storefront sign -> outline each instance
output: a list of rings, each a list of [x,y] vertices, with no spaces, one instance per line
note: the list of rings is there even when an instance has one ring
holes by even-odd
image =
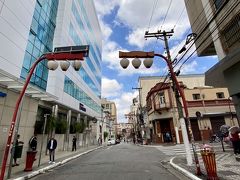
[[[85,109],[84,104],[80,103],[79,104],[79,109],[85,112],[86,112],[86,107]]]

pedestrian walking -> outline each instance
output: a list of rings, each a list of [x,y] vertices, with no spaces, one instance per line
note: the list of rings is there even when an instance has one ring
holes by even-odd
[[[101,146],[102,144],[102,140],[101,136],[99,136],[98,141],[98,145]]]
[[[37,147],[37,135],[35,134],[30,138],[29,143],[29,147],[30,151],[36,151]]]
[[[49,151],[49,163],[55,163],[55,150],[57,146],[57,140],[52,137],[51,137],[48,142],[47,147]]]
[[[76,151],[76,144],[77,140],[76,136],[73,136],[72,143],[72,151]]]
[[[171,136],[169,132],[167,131],[165,134],[166,142],[169,142],[167,143],[171,142]]]
[[[19,133],[17,136],[16,142],[13,146],[15,147],[15,150],[13,156],[14,163],[13,163],[12,167],[17,166],[19,166],[18,162],[17,164],[17,159],[21,157],[22,151],[22,146],[20,145],[25,144],[21,141],[19,141],[20,137]]]
[[[238,134],[240,133],[238,132],[233,132],[235,133],[230,133],[230,140],[232,141],[234,152],[235,155],[239,155],[240,153],[240,139]]]

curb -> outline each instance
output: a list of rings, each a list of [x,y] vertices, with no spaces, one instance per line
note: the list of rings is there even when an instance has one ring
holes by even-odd
[[[174,157],[170,159],[170,164],[173,168],[177,170],[186,176],[193,180],[202,180],[202,179],[194,175],[188,171],[174,163],[173,164],[173,159],[176,157]]]
[[[68,162],[81,156],[89,153],[98,149],[102,148],[102,146],[98,147],[97,147],[84,152],[78,154],[69,158],[63,160],[59,162],[48,166],[38,170],[32,172],[28,174],[21,177],[16,178],[12,178],[12,180],[22,180],[29,179],[40,174],[45,172],[56,167],[64,164]]]

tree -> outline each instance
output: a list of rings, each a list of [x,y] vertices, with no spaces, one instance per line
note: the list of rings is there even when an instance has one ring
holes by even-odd
[[[104,131],[104,142],[108,136],[108,132]]]
[[[76,131],[76,132],[80,133],[84,133],[83,132],[86,126],[84,122],[76,122],[74,126]]]
[[[68,128],[68,124],[66,119],[62,118],[60,120],[59,118],[56,122],[56,125],[55,130],[56,134],[65,134]]]

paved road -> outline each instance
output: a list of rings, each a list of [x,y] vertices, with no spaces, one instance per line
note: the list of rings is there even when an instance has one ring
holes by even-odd
[[[174,174],[177,173],[171,170],[168,170],[169,166],[165,162],[164,165],[160,162],[167,158],[163,153],[154,148],[150,148],[142,147],[131,144],[121,144],[100,149],[85,155],[66,164],[42,175],[40,175],[34,178],[36,180],[46,180],[50,179],[65,180],[127,180],[171,180],[184,179],[184,177]]]

